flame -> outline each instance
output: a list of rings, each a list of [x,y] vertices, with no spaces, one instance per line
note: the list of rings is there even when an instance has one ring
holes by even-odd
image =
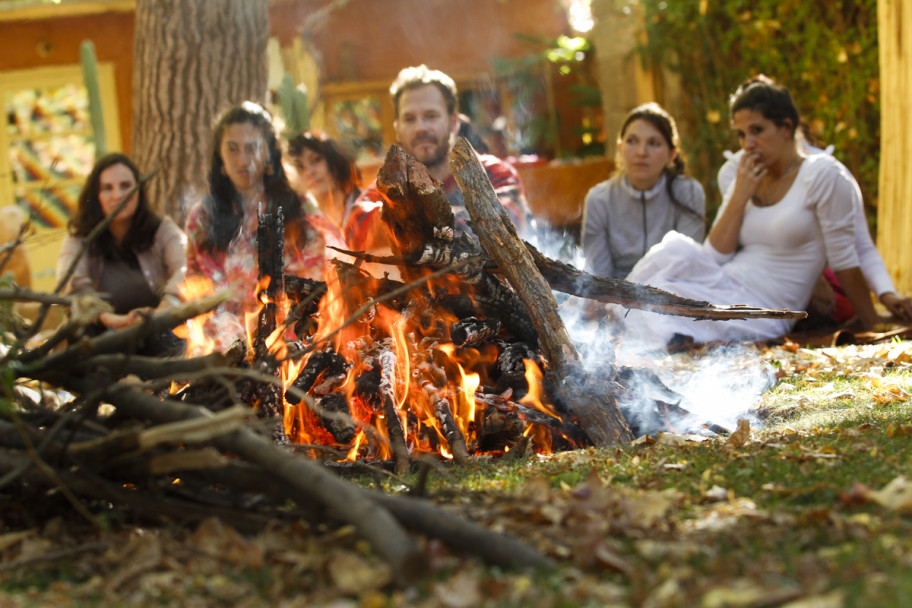
[[[556,419],[561,420],[550,405],[543,402],[542,398],[544,394],[542,383],[543,375],[537,364],[529,359],[524,359],[525,375],[529,388],[527,394],[520,399],[520,404],[533,408]],[[526,437],[531,437],[533,444],[538,447],[541,453],[550,454],[552,450],[551,436],[550,431],[540,424],[530,424],[522,434]]]
[[[326,272],[326,292],[313,307],[316,324],[299,337],[285,323],[291,304],[282,292],[271,298],[268,278],[258,283],[252,309],[231,314],[236,337],[247,336],[250,356],[263,354],[254,350],[262,308],[268,305],[275,314],[276,328],[260,343],[278,361],[283,395],[300,376],[313,356],[341,357],[323,370],[319,359],[308,371],[317,377],[307,377],[308,397],[296,404],[284,402],[283,424],[290,440],[296,444],[333,447],[345,460],[393,458],[393,450],[387,428],[398,422],[404,431],[406,448],[410,454],[432,453],[445,460],[476,451],[482,439],[475,434],[493,419],[495,426],[505,420],[525,425],[524,433],[538,451],[550,451],[552,425],[533,422],[529,408],[561,420],[547,401],[542,384],[542,373],[532,360],[524,361],[528,392],[518,403],[510,399],[510,389],[498,394],[485,387],[495,386],[497,361],[502,349],[501,343],[457,347],[450,341],[450,326],[461,320],[444,308],[429,308],[435,297],[464,293],[467,286],[448,276],[430,286],[431,298],[426,291],[414,292],[414,299],[366,304],[377,293],[378,279],[341,265]],[[217,348],[219,333],[212,331],[224,321],[211,313],[189,320],[183,331],[190,352],[204,354]],[[195,277],[186,281],[182,294],[186,300],[213,293],[213,284],[205,278]],[[289,339],[303,343],[304,352],[289,357]],[[342,411],[342,430],[325,422]],[[379,376],[385,395],[371,393],[371,386]],[[327,458],[325,452],[313,450],[313,457]],[[485,449],[500,452],[502,444]]]
[[[533,408],[560,421],[560,419],[551,406],[547,405],[542,402],[542,397],[544,393],[542,386],[543,374],[535,362],[529,359],[524,359],[525,369],[525,377],[529,386],[528,393],[519,400],[520,404]]]
[[[183,325],[174,328],[174,334],[186,341],[186,353],[188,357],[201,356],[211,353],[215,349],[216,341],[207,333],[206,328],[207,323],[214,315],[213,310],[186,321]],[[182,300],[186,302],[196,300],[213,295],[214,291],[212,281],[208,278],[201,275],[188,276],[179,287],[179,292]]]

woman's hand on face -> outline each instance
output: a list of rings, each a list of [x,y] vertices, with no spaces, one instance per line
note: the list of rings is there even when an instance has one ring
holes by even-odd
[[[739,163],[735,187],[735,194],[739,194],[746,199],[749,199],[756,194],[762,181],[766,177],[768,170],[756,153],[749,153],[745,152],[742,156]]]
[[[879,298],[881,302],[891,313],[896,319],[906,323],[912,323],[912,299],[893,292],[883,293]]]

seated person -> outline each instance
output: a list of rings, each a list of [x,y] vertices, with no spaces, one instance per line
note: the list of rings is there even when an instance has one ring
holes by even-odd
[[[396,119],[393,124],[399,146],[427,167],[429,175],[439,181],[453,208],[457,233],[468,231],[469,214],[465,207],[463,196],[450,170],[449,153],[461,124],[457,104],[457,91],[454,81],[444,73],[421,66],[402,69],[390,88]],[[522,238],[531,227],[532,218],[517,171],[508,163],[488,154],[479,154],[479,158],[501,203]],[[366,227],[370,222],[378,221],[382,199],[375,183],[358,198],[364,205],[358,213],[352,213],[343,234],[358,234],[367,231]]]
[[[338,142],[320,131],[310,130],[292,137],[288,144],[288,156],[297,178],[294,185],[299,195],[309,197],[319,209],[322,215],[314,215],[313,219],[322,231],[327,244],[347,249],[341,230],[360,193],[361,174],[353,155]],[[333,252],[328,250],[327,256],[333,257]]]
[[[256,239],[258,224],[258,212],[275,213],[281,208],[284,215],[284,273],[322,281],[325,267],[325,241],[288,181],[281,160],[281,154],[270,114],[259,103],[245,102],[226,111],[218,119],[213,131],[209,177],[210,193],[189,211],[187,221],[187,278],[202,277],[221,289],[227,289],[235,298],[221,306],[213,321],[219,331],[217,348],[226,347],[234,340],[246,336],[243,312],[255,312],[260,308],[257,299],[258,271]]]
[[[828,263],[833,268],[855,309],[862,328],[871,329],[879,320],[859,266],[855,243],[856,184],[844,167],[829,155],[803,155],[794,136],[799,123],[798,112],[787,89],[762,75],[744,82],[730,98],[730,117],[744,151],[734,185],[728,190],[711,231],[703,244],[672,231],[657,245],[631,271],[628,280],[657,287],[688,297],[725,305],[742,304],[767,308],[802,310],[809,299],[816,279]],[[668,342],[676,333],[691,336],[698,342],[772,339],[788,332],[795,321],[786,319],[760,319],[717,321],[691,319],[633,310],[625,317],[626,328],[654,341]]]
[[[102,232],[89,246],[85,254],[78,258],[86,238],[99,222],[113,214],[126,195],[140,180],[139,170],[130,158],[120,153],[111,153],[96,162],[80,194],[76,212],[69,222],[69,233],[63,243],[57,262],[57,279],[61,281],[75,260],[74,270],[62,292],[67,294],[97,293],[112,305],[114,310],[98,314],[94,334],[109,329],[116,330],[141,322],[144,316],[179,303],[179,287],[185,276],[185,237],[179,227],[167,216],[161,217],[153,212],[142,187],[135,192]],[[172,355],[180,353],[182,344],[170,331],[150,338],[139,348],[143,355]]]
[[[858,203],[854,207],[855,229],[855,246],[862,272],[870,289],[897,320],[904,323],[912,323],[912,299],[897,293],[890,275],[872,238],[865,214],[860,188],[853,177],[853,183]],[[810,319],[799,323],[806,327],[823,327],[841,324],[855,317],[855,312],[833,271],[828,268],[818,279],[807,308]],[[720,168],[717,178],[720,191],[725,194],[734,181],[743,150],[728,156],[726,163]],[[832,154],[832,145],[824,150],[811,145],[799,132],[798,144],[805,154]],[[843,167],[848,174],[848,169]]]
[[[592,273],[611,278],[625,278],[639,259],[669,231],[676,230],[696,240],[702,240],[705,233],[705,195],[701,183],[684,176],[684,162],[679,153],[679,137],[674,119],[656,103],[648,103],[632,110],[625,119],[618,136],[615,174],[608,180],[595,185],[586,195],[582,234],[582,245],[586,260],[586,269]]]

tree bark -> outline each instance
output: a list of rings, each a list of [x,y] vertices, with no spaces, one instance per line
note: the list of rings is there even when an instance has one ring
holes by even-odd
[[[909,153],[912,148],[912,132],[910,128],[909,101],[912,94],[912,80],[908,77],[912,66],[912,0],[878,0],[879,51],[881,102],[881,150],[880,163],[877,243],[898,291],[907,294],[912,292],[912,240],[908,237],[912,231],[912,214],[909,209],[912,198],[912,176],[908,171]]]
[[[211,126],[216,116],[228,107],[246,100],[264,100],[267,88],[268,0],[137,0],[135,18],[132,157],[143,172],[160,167],[159,177],[147,184],[147,193],[153,206],[182,224],[185,210],[207,190]]]

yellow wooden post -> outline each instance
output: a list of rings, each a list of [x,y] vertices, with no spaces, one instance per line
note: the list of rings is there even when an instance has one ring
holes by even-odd
[[[879,51],[881,102],[881,151],[880,160],[877,245],[900,293],[912,294],[912,0],[878,0]]]

